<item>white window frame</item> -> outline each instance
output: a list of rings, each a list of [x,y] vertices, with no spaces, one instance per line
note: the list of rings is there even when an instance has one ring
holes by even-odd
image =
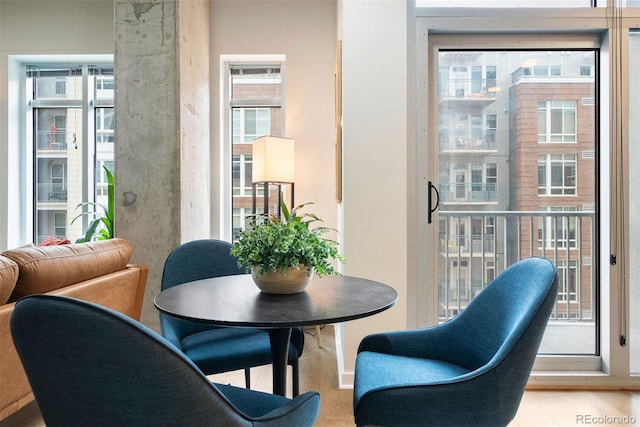
[[[628,69],[628,44],[623,40],[619,51],[614,51],[615,43],[609,33],[615,27],[606,8],[579,8],[575,9],[547,8],[521,10],[510,8],[415,8],[415,0],[410,0],[407,8],[409,16],[408,52],[409,86],[409,111],[413,147],[416,156],[428,160],[415,168],[416,192],[415,233],[410,241],[436,241],[438,227],[428,228],[426,221],[426,191],[421,191],[437,168],[437,157],[420,143],[428,132],[432,140],[437,141],[437,126],[433,127],[432,108],[427,102],[429,91],[436,85],[438,70],[430,65],[436,63],[428,53],[435,43],[434,37],[452,35],[449,48],[486,49],[486,46],[524,49],[548,46],[562,40],[565,48],[586,48],[601,47],[601,77],[605,83],[600,86],[600,175],[600,220],[603,225],[599,231],[601,251],[599,277],[604,301],[601,305],[602,357],[584,358],[563,357],[564,363],[538,356],[530,383],[542,386],[639,386],[640,379],[629,375],[629,349],[618,345],[619,312],[622,308],[616,287],[609,286],[621,279],[621,271],[610,267],[608,250],[611,240],[609,223],[613,220],[609,207],[611,178],[610,174],[609,149],[617,137],[611,128],[609,110],[611,103],[620,101],[611,99],[612,94],[606,82],[614,72],[612,58],[620,53],[622,70]],[[408,315],[409,325],[421,326],[431,324],[437,319],[437,310],[429,306],[429,301],[438,301],[437,289],[421,290],[418,285],[421,279],[432,274],[437,263],[436,251],[416,245],[415,264],[410,261],[410,270],[415,272],[410,278]],[[623,31],[640,27],[640,15],[637,8],[620,10]],[[622,115],[622,129],[628,129],[628,116]],[[623,80],[621,93],[626,94],[628,82]],[[504,22],[509,22],[510,33],[504,29]],[[536,34],[530,38],[522,35],[531,32]],[[627,195],[619,194],[619,200],[625,199]],[[465,39],[464,34],[474,34]],[[512,40],[519,40],[516,47]]]
[[[580,232],[576,218],[571,216],[571,212],[577,212],[577,208],[573,207],[551,207],[546,210],[548,212],[567,212],[567,216],[547,216],[537,218],[538,228],[538,249],[543,249],[543,244],[542,240],[544,240],[544,249],[577,249],[577,241],[580,241],[578,234]],[[561,237],[557,236],[560,231]],[[561,244],[555,245],[556,241]],[[570,235],[573,231],[573,237]]]
[[[214,150],[214,163],[212,163],[212,171],[218,171],[217,177],[212,172],[212,179],[217,180],[216,185],[212,185],[212,217],[218,220],[212,224],[212,233],[214,237],[227,241],[232,241],[233,235],[232,166],[232,130],[230,96],[231,98],[229,78],[231,65],[252,64],[280,64],[281,74],[285,75],[286,55],[281,54],[231,55],[220,55],[219,62],[220,96],[219,134],[216,142],[217,146]],[[286,91],[286,79],[282,81],[282,129],[286,129],[286,111],[285,107]]]
[[[538,102],[538,113],[542,112],[545,116],[544,129],[540,129],[542,124],[538,123],[539,130],[538,133],[538,143],[545,143],[553,144],[564,143],[577,143],[577,102],[572,100],[548,100]],[[552,119],[553,113],[561,110],[563,132],[559,133],[553,133],[551,128],[552,124]],[[573,111],[573,132],[569,133],[565,132],[568,122],[567,113]],[[539,107],[544,103],[544,108]],[[568,108],[571,104],[573,108]]]
[[[240,113],[239,120],[239,131],[237,136],[238,140],[236,142],[236,135],[232,133],[232,139],[234,144],[239,143],[248,143],[261,136],[266,135],[258,129],[258,117],[260,113],[265,111],[269,112],[269,107],[237,107],[232,109],[237,111]],[[246,113],[249,111],[255,111],[256,117],[256,134],[248,134],[246,128]],[[268,122],[267,128],[270,128],[270,118]]]
[[[579,294],[578,292],[579,288],[576,284],[577,277],[578,261],[574,259],[570,260],[562,259],[558,259],[556,262],[559,283],[558,294],[558,301],[573,304],[577,303]],[[567,288],[571,287],[571,270],[574,273],[573,278],[574,281],[573,286],[574,290],[572,292]]]
[[[238,154],[239,180],[238,179],[239,185],[235,185],[232,180],[233,187],[232,192],[233,196],[251,196],[253,188],[251,182],[247,182],[247,176],[246,167],[248,164],[252,164],[252,154]],[[237,155],[233,155],[232,163],[236,163],[235,156]],[[232,167],[233,170],[233,164]]]
[[[0,185],[0,193],[6,201],[6,206],[1,206],[0,217],[0,248],[8,248],[20,246],[34,241],[34,206],[36,202],[33,189],[35,184],[33,180],[33,123],[26,113],[28,97],[25,78],[27,64],[64,63],[72,64],[113,65],[113,54],[93,54],[81,55],[69,54],[53,55],[31,54],[11,54],[7,57],[6,78],[8,83],[6,91],[0,91],[7,94],[7,101],[6,117],[2,119],[0,124],[7,123],[0,139],[1,143],[6,141],[6,148],[1,149],[0,167],[11,186],[7,187]],[[82,180],[90,185],[86,191],[93,191],[93,176],[83,176]],[[94,121],[91,117],[89,125]]]
[[[577,196],[577,181],[575,178],[578,172],[578,159],[576,154],[555,154],[547,153],[539,156],[538,163],[538,173],[540,173],[540,166],[544,167],[545,180],[544,185],[538,184],[538,195],[546,197],[563,196]],[[552,181],[553,169],[554,166],[560,165],[562,173],[562,185],[553,185]],[[573,165],[573,185],[566,184],[567,177],[566,174],[566,167]],[[561,155],[561,158],[555,158]],[[573,156],[572,160],[569,156]]]

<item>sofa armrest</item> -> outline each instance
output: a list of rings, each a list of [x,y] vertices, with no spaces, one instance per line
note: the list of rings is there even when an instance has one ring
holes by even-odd
[[[34,246],[18,248],[1,253],[17,263],[19,268],[19,274],[15,288],[12,293],[9,302],[15,301],[24,296],[37,293],[44,293],[76,283],[95,278],[117,271],[122,270],[127,266],[133,250],[131,244],[123,239],[116,238],[108,240],[65,245],[36,247]]]
[[[140,270],[140,274],[138,282],[136,300],[135,299],[134,311],[131,316],[132,317],[140,322],[143,302],[144,300],[146,285],[149,269],[147,265],[139,264],[129,264],[126,268],[134,268]]]
[[[17,264],[12,260],[4,256],[0,255],[0,304],[5,304],[9,299],[15,287],[17,281],[19,269]]]

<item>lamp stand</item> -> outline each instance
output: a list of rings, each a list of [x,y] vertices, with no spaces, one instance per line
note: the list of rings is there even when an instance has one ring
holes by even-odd
[[[264,181],[262,182],[257,182],[252,184],[252,204],[253,214],[256,215],[258,206],[257,193],[258,188],[263,188],[263,196],[262,205],[264,214],[272,214],[280,219],[282,214],[281,206],[283,199],[283,186],[290,186],[290,204],[289,209],[293,209],[294,205],[294,182],[274,182]],[[275,207],[275,212],[271,212],[269,199],[271,186],[275,186],[277,190],[277,204]]]

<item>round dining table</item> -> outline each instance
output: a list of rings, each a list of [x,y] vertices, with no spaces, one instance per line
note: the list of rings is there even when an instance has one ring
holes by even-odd
[[[262,328],[269,331],[273,360],[273,393],[285,396],[286,389],[287,356],[292,327],[313,326],[339,323],[374,315],[392,307],[397,301],[397,293],[391,286],[375,281],[356,277],[337,275],[314,277],[304,292],[293,294],[269,294],[261,292],[254,283],[251,275],[235,275],[200,280],[186,283],[166,289],[155,297],[154,303],[158,310],[173,317],[220,326]]]

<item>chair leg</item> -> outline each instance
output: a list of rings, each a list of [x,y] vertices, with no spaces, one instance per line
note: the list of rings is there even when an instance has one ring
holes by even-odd
[[[299,366],[298,359],[295,359],[295,360],[291,362],[292,370],[292,394],[294,398],[299,395],[300,382],[299,377]]]
[[[251,388],[250,369],[251,368],[245,368],[244,373],[245,371],[245,385],[247,389],[249,389]]]
[[[323,348],[321,338],[321,328],[318,324],[315,328],[316,330],[316,336],[317,344],[319,348]]]

